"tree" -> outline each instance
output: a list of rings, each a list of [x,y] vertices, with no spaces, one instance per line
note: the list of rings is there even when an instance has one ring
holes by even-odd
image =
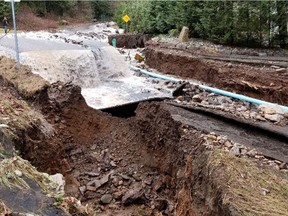
[[[288,5],[287,7],[288,2],[287,1],[283,1],[277,0],[276,4],[277,8],[277,15],[276,22],[278,26],[279,31],[278,29],[279,44],[281,48],[286,48],[288,47],[288,43],[287,24],[288,20],[287,19],[288,14],[287,9],[288,11]]]
[[[288,46],[287,19],[288,1],[278,0],[244,1],[226,0],[218,1],[146,1],[129,0],[118,7],[115,17],[118,25],[123,26],[122,16],[127,13],[131,17],[130,30],[157,34],[166,33],[171,29],[180,29],[184,25],[189,27],[191,36],[210,40],[219,43],[250,46],[272,46],[279,45],[284,48]]]
[[[92,5],[94,16],[97,20],[106,20],[110,19],[113,15],[112,6],[111,7],[111,2],[105,1],[94,1],[93,0]]]
[[[114,14],[113,19],[118,25],[120,28],[124,28],[124,24],[122,18],[127,12],[127,3],[123,2],[119,4]]]
[[[67,11],[73,7],[77,5],[77,1],[75,0],[71,0],[67,1],[46,1],[46,9],[48,13],[50,13],[52,12],[58,15],[63,16],[64,12]]]
[[[2,19],[5,15],[8,19],[11,18],[12,15],[11,4],[10,2],[6,2],[0,1],[0,16]],[[15,13],[17,13],[19,7],[19,3],[15,3]]]

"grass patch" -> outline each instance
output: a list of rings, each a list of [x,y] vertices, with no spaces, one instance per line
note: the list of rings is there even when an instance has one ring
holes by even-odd
[[[55,186],[48,177],[42,173],[38,172],[35,167],[34,167],[27,161],[18,156],[13,157],[5,159],[0,162],[0,184],[10,188],[14,188],[15,187],[21,189],[25,189],[29,188],[29,186],[21,176],[19,176],[19,171],[28,178],[33,180],[47,193],[52,193],[53,188],[56,188],[56,184]]]
[[[222,150],[214,150],[209,156],[208,162],[209,177],[214,179],[221,188],[223,197],[222,203],[225,204],[231,205],[242,215],[252,216],[259,215],[267,215],[271,216],[288,215],[288,181],[280,176],[280,173],[269,169],[261,169],[247,159],[243,158],[238,158]]]

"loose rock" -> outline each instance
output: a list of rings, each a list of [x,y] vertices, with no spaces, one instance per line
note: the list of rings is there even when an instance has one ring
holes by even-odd
[[[264,115],[267,114],[282,114],[282,115],[284,114],[284,110],[280,107],[279,106],[265,105],[261,105],[258,107],[258,111],[264,113]]]
[[[144,193],[144,190],[140,184],[137,185],[133,187],[135,188],[129,190],[129,191],[125,193],[125,194],[122,198],[122,202],[124,205],[128,205],[136,203],[139,204],[143,204],[147,201],[146,200]]]
[[[286,163],[283,163],[279,165],[279,169],[281,170],[282,169],[287,169],[288,167]]]
[[[234,145],[231,149],[230,152],[231,153],[236,156],[240,156],[241,152],[240,151],[240,147],[238,145]]]
[[[80,185],[79,190],[82,195],[84,194],[86,190],[86,186],[81,186]]]
[[[15,170],[14,172],[18,177],[22,177],[23,173],[19,170]]]
[[[257,155],[257,151],[254,149],[253,149],[249,151],[245,154],[251,157],[255,157]]]
[[[110,164],[112,167],[116,167],[117,166],[115,162],[113,161],[111,161]]]
[[[111,203],[111,202],[113,198],[111,194],[107,194],[103,195],[100,199],[100,203],[103,204],[107,204]]]
[[[278,68],[280,69],[276,69],[276,72],[280,73],[284,73],[288,71],[287,70],[286,68]]]
[[[153,180],[151,179],[146,179],[144,182],[145,184],[150,186],[151,185],[152,185]]]
[[[225,145],[228,149],[229,148],[233,147],[233,144],[229,141],[228,140],[224,143],[224,147]],[[232,150],[232,149],[231,148],[231,150]]]
[[[268,120],[272,121],[273,122],[279,122],[285,117],[279,114],[271,114],[273,115],[269,114],[265,114],[264,117]]]
[[[125,180],[130,180],[130,177],[126,175],[122,174],[119,174],[119,176],[123,178]]]
[[[102,185],[106,184],[109,180],[109,178],[110,174],[109,174],[105,176],[99,180],[94,180],[87,183],[87,189],[88,191],[88,186],[91,186],[96,188],[97,189],[101,187]]]
[[[50,174],[49,179],[57,185],[56,187],[56,191],[62,193],[64,193],[65,181],[63,175],[59,173],[55,173],[57,174],[51,175]]]
[[[192,101],[195,102],[199,102],[199,103],[203,100],[201,96],[199,95],[195,95],[192,97]]]

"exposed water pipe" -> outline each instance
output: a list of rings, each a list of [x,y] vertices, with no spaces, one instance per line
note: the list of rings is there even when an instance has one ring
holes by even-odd
[[[288,107],[273,103],[261,100],[246,96],[238,94],[223,90],[207,86],[192,82],[189,82],[193,85],[196,85],[200,87],[203,90],[208,90],[214,93],[230,97],[238,99],[244,101],[252,103],[259,105],[266,105],[280,107],[282,110],[287,111],[288,111]],[[143,69],[130,65],[130,69],[136,71],[138,71],[149,76],[156,78],[173,82],[178,82],[182,80],[158,74],[151,72],[149,72]]]

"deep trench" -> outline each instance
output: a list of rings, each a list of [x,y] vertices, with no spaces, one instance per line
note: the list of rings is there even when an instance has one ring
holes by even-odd
[[[134,102],[136,103],[132,103],[119,106],[110,108],[102,109],[103,112],[111,114],[113,116],[121,118],[127,118],[135,116],[135,110],[136,110],[139,103],[140,102]]]
[[[104,118],[108,112],[108,120],[116,116],[126,122],[132,118],[138,118],[135,125],[134,130],[143,135],[145,135],[139,144],[139,152],[144,146],[149,156],[158,162],[150,167],[151,173],[156,169],[160,171],[160,175],[168,176],[173,184],[169,187],[170,195],[176,204],[178,203],[176,207],[177,216],[204,215],[212,215],[216,216],[229,215],[234,215],[227,206],[222,203],[223,195],[221,190],[213,187],[212,183],[206,180],[205,168],[208,161],[207,154],[203,148],[198,148],[199,137],[193,137],[187,141],[192,150],[193,160],[188,157],[181,148],[181,144],[179,138],[175,139],[175,131],[177,131],[180,125],[173,120],[164,105],[160,102],[151,102],[136,103],[114,108],[109,110],[105,110],[106,113],[87,108],[84,113],[89,110],[89,114],[97,113],[99,118]],[[35,127],[21,134],[16,147],[21,152],[22,156],[42,171],[52,174],[59,172],[65,175],[65,165],[60,159],[64,157],[61,153],[70,152],[77,149],[77,145],[66,146],[66,149],[49,148],[49,142],[37,127]],[[205,205],[205,199],[198,195],[202,193],[213,200],[211,210]],[[202,206],[206,208],[206,214],[201,213]],[[74,101],[67,101],[71,104],[78,106]],[[185,169],[185,175],[177,176]],[[84,100],[80,101],[80,111],[82,106]],[[60,143],[59,148],[62,144],[66,145],[68,143]],[[209,117],[216,117],[212,113]],[[192,194],[193,190],[197,195],[196,195]],[[65,118],[72,118],[69,115]],[[234,120],[229,122],[233,124]],[[90,146],[93,142],[87,144]],[[68,110],[72,108],[68,106]],[[207,193],[209,190],[211,194]]]
[[[101,119],[104,119],[98,124],[114,124],[109,122],[113,117],[118,117],[125,121],[135,117],[140,119],[131,123],[139,123],[134,125],[133,129],[137,132],[136,136],[140,135],[144,135],[139,143],[139,149],[143,146],[148,149],[151,158],[159,162],[150,169],[159,169],[161,174],[168,175],[173,183],[173,187],[169,188],[170,192],[175,196],[179,191],[184,190],[188,198],[184,197],[184,202],[189,206],[185,206],[186,214],[177,214],[181,216],[191,215],[186,212],[195,212],[192,208],[192,195],[194,200],[202,205],[205,200],[202,200],[192,194],[193,182],[200,184],[202,192],[206,190],[207,184],[203,178],[196,173],[189,171],[187,175],[178,179],[177,175],[180,170],[187,168],[187,164],[193,161],[186,162],[185,153],[181,149],[179,142],[180,137],[175,139],[175,132],[179,127],[180,124],[175,122],[171,117],[167,110],[160,108],[162,103],[155,103],[155,101],[151,101],[144,103],[134,103],[108,109],[102,110],[102,112],[94,110],[86,105],[83,98],[80,93],[80,89],[69,89],[67,86],[69,98],[64,97],[60,94],[60,102],[63,97],[67,100],[60,103],[48,104],[49,97],[42,97],[45,101],[37,106],[43,110],[47,118],[55,119],[54,115],[63,115],[55,124],[56,125],[63,120],[65,122],[57,128],[58,132],[62,132],[56,136],[65,135],[65,139],[55,142],[56,146],[50,146],[50,142],[55,141],[54,138],[48,138],[43,135],[40,129],[36,127],[32,127],[26,131],[19,131],[19,140],[15,140],[16,147],[20,152],[22,156],[42,171],[52,174],[59,172],[65,175],[65,165],[62,160],[67,158],[66,153],[71,151],[80,146],[74,139],[80,134],[73,134],[64,127],[60,126],[73,123],[68,121],[74,118],[78,120],[85,116],[82,120],[87,123],[87,128],[91,127]],[[213,207],[215,209],[209,209],[210,215],[234,215],[221,204],[221,191],[215,190],[216,198],[219,198]],[[200,160],[201,164],[195,166],[201,175],[202,168],[207,162],[206,154],[202,154],[204,150],[198,150],[194,152],[196,160],[192,162],[194,167]],[[190,140],[189,145],[197,143],[198,136]],[[94,141],[87,141],[86,145],[91,146]],[[142,107],[139,114],[134,111]],[[77,128],[78,121],[72,126]],[[46,108],[52,106],[52,108],[47,112]],[[37,101],[38,104],[40,100],[33,100],[33,102]],[[90,132],[93,133],[93,127]],[[64,140],[66,142],[59,142]],[[180,204],[182,197],[179,201]]]
[[[141,149],[145,148],[149,156],[158,162],[152,165],[149,160],[147,164],[152,173],[155,169],[160,171],[160,175],[169,176],[169,179],[174,182],[170,189],[169,194],[176,194],[178,190],[177,187],[182,187],[182,184],[176,183],[176,174],[181,167],[185,166],[184,152],[178,150],[177,145],[179,137],[175,139],[175,131],[178,131],[179,123],[176,123],[172,120],[167,111],[163,111],[160,107],[160,103],[150,101],[152,105],[147,101],[143,107],[142,103],[135,103],[124,106],[114,108],[110,110],[104,110],[111,115],[116,116],[121,118],[126,122],[127,120],[122,118],[126,118],[136,117],[135,112],[139,107],[141,104],[142,110],[140,116],[140,125],[134,128],[137,133],[147,133],[144,140],[140,139],[139,147],[138,151],[141,152]],[[19,140],[15,141],[17,151],[18,149],[23,158],[30,161],[38,170],[52,174],[59,172],[66,176],[65,170],[67,167],[63,163],[63,159],[68,156],[66,152],[71,152],[79,147],[74,144],[66,147],[67,143],[53,143],[60,145],[52,147],[50,142],[54,140],[47,139],[42,133],[40,129],[36,127],[33,127],[19,135]],[[105,118],[105,114],[95,110],[88,108],[93,113],[97,113],[101,115]],[[164,139],[169,145],[161,147]],[[181,181],[187,181],[184,177]],[[87,144],[92,146],[92,142]],[[74,104],[72,100],[70,104]],[[166,157],[162,157],[164,153]],[[65,148],[60,147],[65,145]],[[152,152],[150,148],[154,149]],[[50,115],[54,113],[49,113]]]
[[[149,99],[144,101],[131,103],[121,105],[114,107],[109,108],[101,109],[102,112],[108,113],[115,117],[124,118],[128,118],[133,117],[137,114],[135,112],[139,104],[139,103],[144,102],[159,102],[164,100],[165,99],[157,98],[155,99]]]

